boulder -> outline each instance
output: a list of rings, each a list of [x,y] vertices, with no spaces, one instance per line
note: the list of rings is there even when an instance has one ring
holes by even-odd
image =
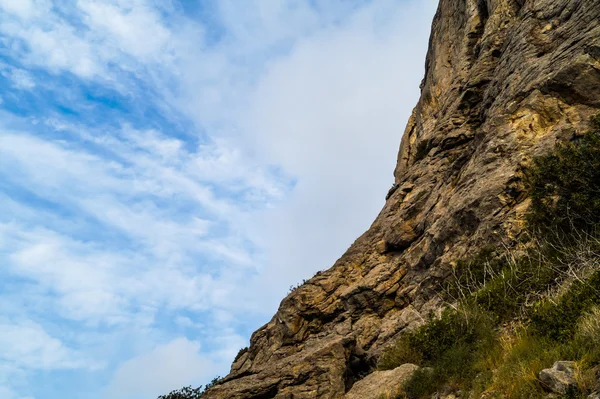
[[[539,379],[543,386],[550,391],[561,394],[566,394],[570,386],[576,386],[577,382],[574,373],[575,362],[569,361],[557,361],[551,368],[542,370],[539,374]]]
[[[351,389],[345,394],[344,399],[366,399],[395,398],[401,390],[403,385],[413,374],[419,367],[412,364],[404,364],[392,370],[379,371],[375,371],[353,385]]]

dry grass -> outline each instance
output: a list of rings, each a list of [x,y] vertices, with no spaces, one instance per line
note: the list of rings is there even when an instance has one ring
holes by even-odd
[[[578,323],[576,335],[576,339],[580,340],[580,342],[585,342],[587,346],[594,347],[600,347],[600,306],[595,306],[587,313],[582,317]]]

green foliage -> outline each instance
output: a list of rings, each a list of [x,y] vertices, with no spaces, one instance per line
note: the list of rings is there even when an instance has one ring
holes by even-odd
[[[470,258],[457,262],[454,271],[454,276],[446,283],[445,290],[447,297],[454,301],[469,303],[482,309],[493,315],[497,321],[506,321],[524,312],[526,305],[530,301],[532,296],[539,296],[554,284],[568,266],[564,260],[564,256],[552,245],[541,245],[532,243],[528,251],[518,257],[510,256],[510,253],[499,254],[491,248],[485,248]]]
[[[489,339],[493,334],[493,324],[487,315],[475,309],[446,309],[439,318],[431,317],[429,321],[416,330],[403,335],[390,350],[383,355],[378,366],[382,369],[392,369],[406,363],[414,363],[432,366],[439,362],[443,362],[447,354],[455,351],[454,355],[467,356],[459,353],[464,351],[464,347],[469,347],[472,352],[484,344],[489,343]]]
[[[600,304],[600,271],[597,271],[590,277],[584,281],[577,281],[573,282],[568,291],[564,294],[556,301],[546,300],[538,304],[531,316],[531,328],[537,335],[546,336],[557,341],[564,341],[572,339],[575,333],[578,319],[586,312],[590,310],[596,305]]]
[[[475,308],[461,308],[459,309],[446,309],[439,318],[431,317],[428,322],[416,330],[405,334],[398,340],[394,346],[384,353],[378,365],[382,369],[392,369],[404,363],[415,363],[425,367],[413,375],[404,388],[405,393],[408,398],[419,398],[429,395],[444,384],[449,383],[467,384],[480,370],[476,365],[477,361],[495,344],[494,324],[488,315]]]
[[[223,377],[217,376],[216,376],[205,386],[205,390],[207,390],[219,384],[222,378]]]
[[[200,399],[203,395],[203,391],[201,386],[197,388],[193,388],[189,386],[176,390],[175,390],[166,395],[162,395],[157,398],[160,399]]]
[[[438,379],[435,370],[428,368],[422,368],[417,370],[405,384],[403,388],[404,396],[408,399],[415,399],[429,397],[439,388]]]
[[[382,370],[390,370],[407,363],[416,364],[421,364],[423,359],[421,353],[415,348],[411,344],[409,340],[409,334],[404,334],[390,347],[381,355],[378,364],[378,368]]]
[[[288,295],[289,295],[294,292],[308,281],[309,280],[303,279],[301,283],[296,284],[295,286],[293,285],[290,286],[288,291]]]
[[[600,115],[592,119],[592,128],[590,132],[572,142],[558,143],[552,153],[534,159],[533,164],[526,172],[526,181],[532,202],[527,220],[531,228],[548,236],[554,236],[561,239],[575,231],[592,231],[600,221]]]
[[[519,399],[523,398],[540,399],[547,397],[547,393],[540,384],[537,377],[542,369],[551,367],[556,360],[565,359],[576,359],[576,354],[573,346],[568,343],[560,344],[546,337],[540,337],[526,330],[522,330],[504,343],[503,356],[500,360],[492,382],[487,390],[501,394],[497,396],[508,399]]]
[[[600,306],[595,306],[587,312],[579,319],[576,329],[575,336],[573,341],[576,346],[582,349],[585,353],[585,361],[592,366],[600,365]]]
[[[445,281],[442,290],[447,300],[452,301],[462,300],[467,296],[480,289],[488,281],[494,277],[497,273],[505,267],[506,261],[504,257],[498,256],[497,252],[493,246],[486,246],[471,257],[456,261],[453,271],[453,278]]]
[[[482,345],[489,343],[489,338],[493,333],[493,325],[487,315],[476,309],[462,308],[458,310],[446,309],[439,318],[434,318],[414,332],[407,334],[409,343],[422,357],[424,366],[433,366],[438,362],[443,361],[449,352],[456,351],[465,345],[475,351]]]
[[[244,347],[239,350],[235,358],[234,359],[234,363],[242,356],[247,352],[248,352],[248,347]]]
[[[552,286],[560,275],[563,265],[548,253],[548,247],[533,247],[528,254],[516,259],[507,262],[502,270],[489,278],[488,282],[479,290],[472,294],[473,299],[479,306],[495,315],[500,320],[507,320],[520,314],[523,310],[530,297],[539,295]]]
[[[202,385],[197,388],[193,388],[189,386],[173,391],[166,395],[161,395],[156,399],[200,399],[204,396],[205,391],[213,387],[219,383],[222,377],[217,376],[209,383],[202,390]]]

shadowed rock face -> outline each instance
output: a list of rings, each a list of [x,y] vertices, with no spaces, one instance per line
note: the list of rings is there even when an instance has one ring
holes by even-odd
[[[330,269],[317,275],[284,299],[272,320],[253,334],[249,350],[236,360],[224,382],[208,391],[205,397],[224,399],[343,398],[352,385],[367,373],[381,351],[406,328],[421,322],[422,316],[440,308],[440,301],[436,295],[437,285],[448,276],[452,262],[490,243],[509,243],[519,235],[522,225],[522,214],[527,205],[521,181],[521,168],[531,157],[547,150],[559,139],[567,139],[587,129],[587,121],[600,107],[600,2],[596,0],[441,0],[433,24],[421,97],[408,123],[400,147],[394,185],[381,212],[372,225]]]

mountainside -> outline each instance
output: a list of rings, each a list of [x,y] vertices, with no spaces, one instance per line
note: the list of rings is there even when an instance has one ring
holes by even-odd
[[[420,100],[414,110],[403,135],[393,184],[381,213],[370,227],[329,270],[320,273],[286,296],[272,320],[253,334],[248,350],[241,353],[232,366],[230,374],[202,396],[210,399],[343,398],[346,392],[375,365],[383,350],[397,339],[403,331],[421,323],[431,311],[440,309],[439,284],[450,276],[453,263],[490,244],[511,247],[522,232],[529,201],[524,193],[523,168],[534,157],[549,151],[556,141],[565,141],[587,130],[589,118],[600,110],[600,2],[596,0],[441,0],[433,24]]]

